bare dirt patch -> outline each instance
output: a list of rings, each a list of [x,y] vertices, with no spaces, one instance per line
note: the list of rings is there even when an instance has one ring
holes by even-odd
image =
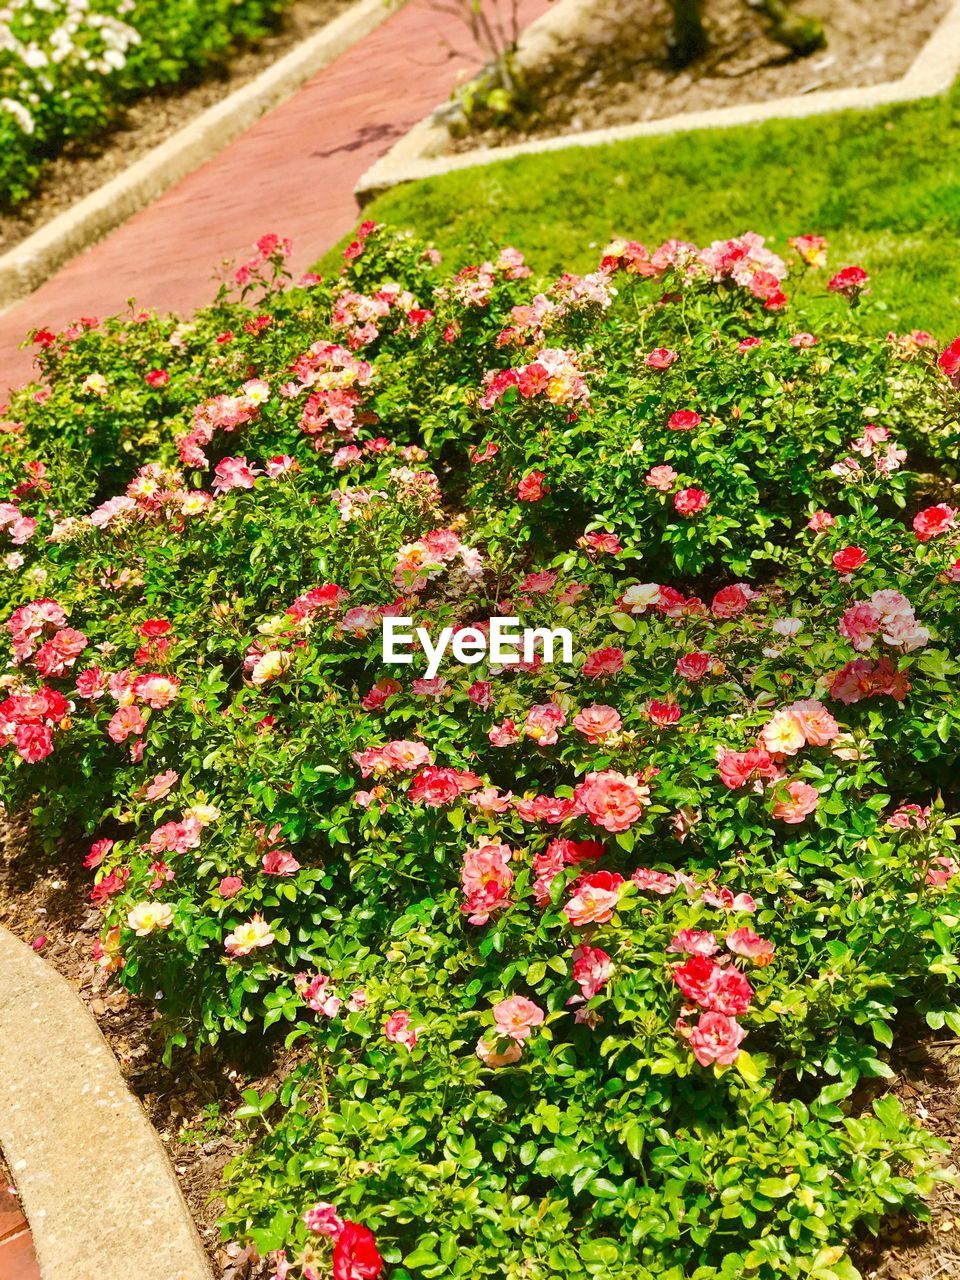
[[[872,85],[903,76],[949,6],[948,0],[798,0],[791,8],[796,14],[820,17],[827,33],[828,46],[806,57],[795,56],[771,37],[767,20],[741,0],[708,0],[705,10],[711,43],[706,53],[681,72],[670,69],[667,46],[671,7],[663,0],[600,0],[576,36],[562,42],[546,64],[530,73],[528,85],[533,107],[513,125],[480,129],[450,144],[457,151],[639,122],[677,114],[818,91]]]

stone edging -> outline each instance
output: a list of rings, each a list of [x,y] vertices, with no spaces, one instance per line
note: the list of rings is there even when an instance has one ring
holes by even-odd
[[[44,1280],[211,1280],[207,1259],[160,1140],[121,1077],[117,1062],[87,1009],[65,979],[12,934],[0,926],[0,1141],[21,1195]]]
[[[111,180],[77,202],[0,257],[0,313],[37,288],[63,264],[133,215],[228,145],[270,109],[293,94],[309,78],[366,35],[395,11],[387,0],[360,0],[237,90],[202,113]]]
[[[361,203],[401,183],[439,176],[448,172],[488,165],[513,157],[567,149],[596,146],[644,137],[757,123],[771,119],[800,118],[839,110],[868,108],[931,97],[949,90],[960,71],[960,0],[954,1],[903,77],[872,86],[825,91],[668,116],[659,119],[524,142],[496,148],[479,148],[457,154],[440,154],[448,139],[445,127],[435,122],[433,113],[414,126],[391,150],[362,175],[354,190]],[[552,43],[573,31],[591,9],[594,0],[561,0],[522,35],[518,53],[524,65],[532,66],[546,55]]]

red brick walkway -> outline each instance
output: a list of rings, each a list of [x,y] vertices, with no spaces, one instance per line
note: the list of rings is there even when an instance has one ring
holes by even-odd
[[[32,1239],[18,1201],[6,1187],[0,1187],[0,1280],[40,1280],[40,1273],[32,1243]]]
[[[130,296],[146,307],[185,312],[210,299],[215,289],[212,272],[223,259],[239,257],[263,232],[274,231],[294,239],[294,271],[302,270],[351,228],[359,214],[352,192],[357,179],[402,134],[448,94],[460,76],[475,70],[480,59],[460,21],[424,0],[410,2],[318,74],[291,99],[274,109],[219,155],[74,261],[0,319],[0,392],[23,381],[30,375],[32,355],[16,349],[32,327],[60,328],[81,315],[106,315],[123,308]],[[547,0],[520,0],[519,11],[525,25],[547,9]]]

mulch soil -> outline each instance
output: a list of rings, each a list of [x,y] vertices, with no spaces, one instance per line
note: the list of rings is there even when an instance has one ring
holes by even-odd
[[[770,36],[768,20],[743,0],[706,0],[703,8],[711,44],[706,53],[683,71],[670,69],[667,46],[671,10],[667,0],[598,0],[577,35],[559,44],[547,63],[529,76],[532,110],[509,126],[480,129],[450,144],[457,151],[639,122],[677,114],[824,90],[875,84],[903,76],[947,9],[949,0],[797,0],[791,11],[821,18],[828,38],[826,47],[806,57],[797,57]]]

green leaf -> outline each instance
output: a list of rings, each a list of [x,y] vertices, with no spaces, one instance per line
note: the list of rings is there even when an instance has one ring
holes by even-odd
[[[759,1194],[767,1198],[776,1199],[786,1197],[792,1193],[793,1187],[788,1180],[780,1178],[764,1178],[757,1183],[757,1190]]]

